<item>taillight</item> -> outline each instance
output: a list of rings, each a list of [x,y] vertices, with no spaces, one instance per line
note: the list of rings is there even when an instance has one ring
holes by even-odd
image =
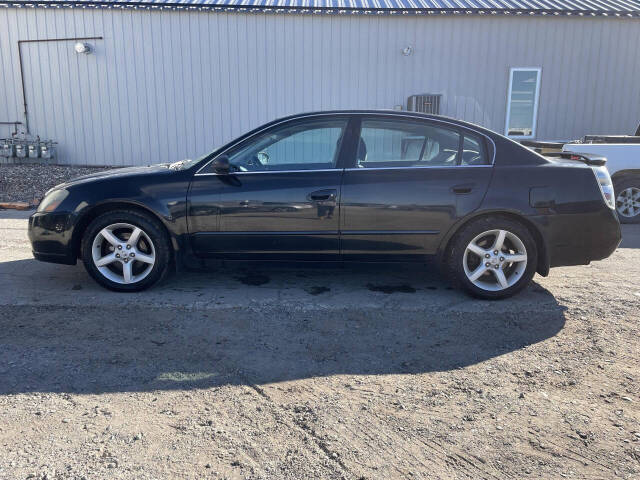
[[[606,166],[600,166],[596,167],[592,167],[597,180],[605,202],[611,209],[615,209],[615,199],[613,186],[612,181]]]

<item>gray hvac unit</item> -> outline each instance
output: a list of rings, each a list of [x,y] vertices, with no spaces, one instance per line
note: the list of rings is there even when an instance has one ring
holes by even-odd
[[[441,94],[421,94],[419,95],[413,95],[408,98],[407,103],[407,110],[417,112],[432,114],[440,114],[440,104]]]

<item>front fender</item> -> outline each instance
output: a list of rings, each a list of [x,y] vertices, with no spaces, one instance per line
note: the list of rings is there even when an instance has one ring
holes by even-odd
[[[101,214],[111,210],[128,208],[142,211],[154,217],[162,224],[170,238],[173,248],[177,255],[181,257],[187,232],[186,215],[186,198],[190,175],[178,175],[185,172],[172,172],[172,175],[160,175],[138,176],[130,178],[107,179],[68,187],[70,194],[60,208],[72,212],[74,225],[72,237],[73,250],[76,256],[80,256],[80,246],[82,235],[91,221]]]

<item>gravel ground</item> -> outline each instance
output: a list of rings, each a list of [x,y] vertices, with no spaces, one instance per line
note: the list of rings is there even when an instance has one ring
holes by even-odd
[[[292,479],[640,479],[640,226],[625,226],[623,245],[611,258],[588,266],[554,269],[549,278],[537,278],[520,296],[501,302],[481,302],[449,289],[436,275],[409,269],[318,270],[267,267],[180,274],[151,291],[130,295],[110,293],[97,287],[81,269],[32,261],[25,235],[25,212],[0,212],[0,479]]]
[[[107,169],[106,167],[82,167],[51,165],[8,165],[2,164],[0,168],[0,202],[25,202],[33,204],[37,204],[47,190],[72,178]]]

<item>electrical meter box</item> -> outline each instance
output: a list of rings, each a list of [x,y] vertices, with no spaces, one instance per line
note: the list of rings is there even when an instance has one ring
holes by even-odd
[[[14,155],[14,149],[13,140],[11,139],[1,139],[0,142],[0,156],[3,157],[13,157]]]
[[[15,156],[18,158],[27,158],[28,153],[27,150],[27,146],[25,142],[19,141],[18,141],[15,146]]]
[[[28,143],[28,157],[31,158],[39,158],[40,154],[40,142],[36,141]]]
[[[55,156],[55,142],[49,141],[47,142],[42,142],[40,146],[40,150],[41,156],[44,159],[53,159]]]

